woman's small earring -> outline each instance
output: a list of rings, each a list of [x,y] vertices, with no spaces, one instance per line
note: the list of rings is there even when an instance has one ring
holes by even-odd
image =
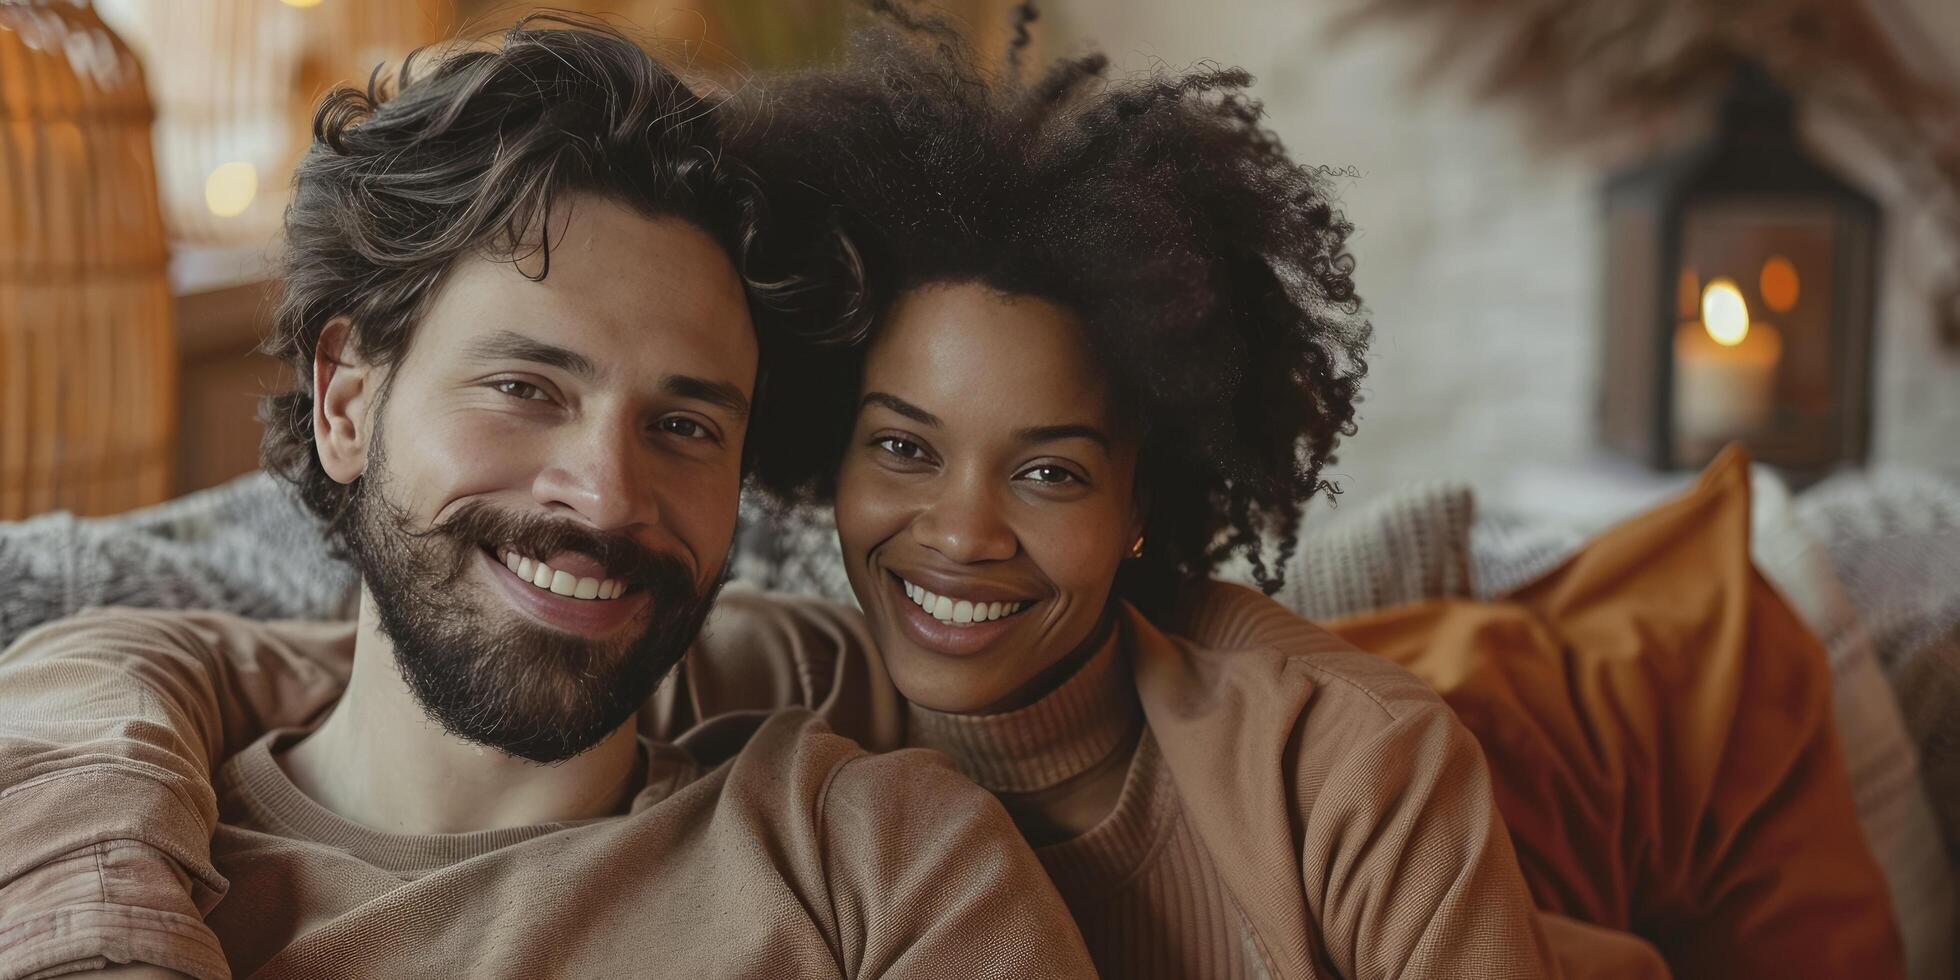
[[[1129,550],[1129,557],[1133,559],[1141,557],[1143,552],[1145,537],[1140,534]]]

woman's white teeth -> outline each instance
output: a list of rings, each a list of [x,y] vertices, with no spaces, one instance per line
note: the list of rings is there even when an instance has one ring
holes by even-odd
[[[992,621],[1015,613],[1028,606],[1027,602],[978,602],[937,595],[922,587],[901,579],[907,595],[926,612],[941,622],[958,625],[966,625]]]
[[[505,549],[499,552],[501,558],[512,573],[536,587],[564,596],[588,600],[607,600],[620,597],[626,590],[625,582],[617,579],[574,576],[567,572],[553,569],[544,563]]]

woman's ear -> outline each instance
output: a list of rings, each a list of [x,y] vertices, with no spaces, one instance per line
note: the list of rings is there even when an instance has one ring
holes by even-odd
[[[323,331],[313,359],[313,424],[316,448],[324,471],[337,482],[349,485],[366,471],[376,420],[372,414],[379,377],[351,341],[351,322],[344,317],[331,320]]]
[[[1143,542],[1150,504],[1150,495],[1148,487],[1139,479],[1132,491],[1132,507],[1130,537],[1131,542]],[[1132,555],[1133,558],[1141,555]]]

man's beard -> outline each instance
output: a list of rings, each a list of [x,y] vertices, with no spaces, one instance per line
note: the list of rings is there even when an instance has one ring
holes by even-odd
[[[392,642],[399,670],[425,712],[452,735],[540,763],[561,762],[597,745],[639,709],[697,636],[721,584],[702,590],[679,557],[654,552],[626,536],[601,534],[562,519],[507,513],[480,502],[467,503],[427,531],[416,531],[409,514],[384,496],[386,469],[378,447],[354,492],[346,542],[377,610],[380,632]],[[514,611],[491,608],[463,586],[466,571],[486,548],[504,547],[541,560],[563,552],[579,553],[603,564],[607,575],[649,593],[647,606],[626,638],[595,641],[539,626]]]

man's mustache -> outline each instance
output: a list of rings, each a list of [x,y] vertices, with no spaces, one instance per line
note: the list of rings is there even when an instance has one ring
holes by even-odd
[[[510,512],[481,501],[471,501],[460,506],[449,516],[415,538],[443,537],[469,547],[505,547],[538,560],[566,552],[582,555],[604,566],[608,577],[624,580],[629,588],[646,587],[661,595],[685,594],[694,590],[695,578],[687,563],[678,555],[654,551],[628,535],[597,532],[560,518]],[[463,550],[451,579],[461,574]]]

